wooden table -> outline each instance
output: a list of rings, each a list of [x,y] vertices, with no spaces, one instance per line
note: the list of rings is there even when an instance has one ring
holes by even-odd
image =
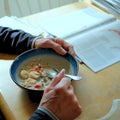
[[[79,68],[80,68],[78,75],[82,76],[84,80],[80,81],[73,81],[72,84],[74,88],[79,101],[82,106],[83,110],[83,113],[75,120],[95,120],[100,118],[106,115],[110,110],[114,99],[119,99],[120,97],[120,62],[119,62],[97,73],[95,73],[88,68],[85,64],[79,64]],[[7,104],[13,115],[13,118],[9,118],[9,120],[28,120],[28,119],[32,114],[34,112],[38,105],[38,103],[31,101],[27,92],[26,92],[17,86],[16,85],[11,79],[9,72],[10,67],[13,61],[16,56],[0,54],[0,86],[1,92]],[[42,19],[46,19],[48,17],[52,17],[64,14],[72,11],[77,10],[83,7],[90,5],[90,3],[77,3],[65,6],[51,10],[40,13],[39,13],[25,17],[24,19],[27,19],[32,25],[37,26],[37,23],[39,23],[41,18]],[[113,119],[115,120],[119,120],[116,118],[120,118],[120,116],[115,116],[117,117]],[[6,112],[7,116],[10,112]],[[1,108],[1,104],[0,102],[0,106]]]

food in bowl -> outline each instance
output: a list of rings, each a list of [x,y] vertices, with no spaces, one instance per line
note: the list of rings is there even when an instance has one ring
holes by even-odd
[[[11,66],[10,72],[12,80],[19,86],[28,90],[35,90],[39,91],[40,90],[44,90],[48,85],[51,81],[51,77],[50,79],[47,75],[47,71],[51,66],[51,68],[55,68],[60,71],[63,67],[64,69],[65,67],[66,73],[76,75],[78,71],[78,66],[77,62],[72,55],[69,54],[69,53],[64,56],[58,54],[54,51],[51,49],[46,49],[42,48],[40,49],[35,49],[29,50],[23,53],[17,57],[14,61]]]
[[[46,65],[38,64],[31,64],[27,66],[26,66],[18,72],[21,72],[19,73],[21,80],[22,85],[27,88],[36,89],[43,89],[47,87],[51,80],[52,79],[47,76],[47,70],[46,72],[47,67]]]

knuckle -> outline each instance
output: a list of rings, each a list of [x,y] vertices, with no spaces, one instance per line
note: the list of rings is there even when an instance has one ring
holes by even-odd
[[[56,44],[55,47],[55,49],[57,49],[61,47],[59,44]]]
[[[56,87],[55,91],[57,92],[55,93],[60,93],[64,94],[65,93],[65,89],[61,86],[57,87]]]

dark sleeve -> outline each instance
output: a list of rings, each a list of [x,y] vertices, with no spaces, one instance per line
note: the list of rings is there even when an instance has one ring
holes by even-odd
[[[29,120],[53,120],[49,115],[39,109],[37,109],[34,113]]]
[[[0,53],[3,52],[1,53],[6,53],[17,54],[21,53],[29,49],[31,49],[33,39],[37,36],[32,36],[32,35],[21,30],[13,30],[9,28],[5,27],[1,27],[0,25]]]

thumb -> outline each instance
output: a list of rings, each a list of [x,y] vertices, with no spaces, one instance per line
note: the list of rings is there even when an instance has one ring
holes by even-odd
[[[50,87],[55,87],[62,79],[63,77],[64,79],[65,69],[62,69],[52,80],[52,82],[47,86]]]

